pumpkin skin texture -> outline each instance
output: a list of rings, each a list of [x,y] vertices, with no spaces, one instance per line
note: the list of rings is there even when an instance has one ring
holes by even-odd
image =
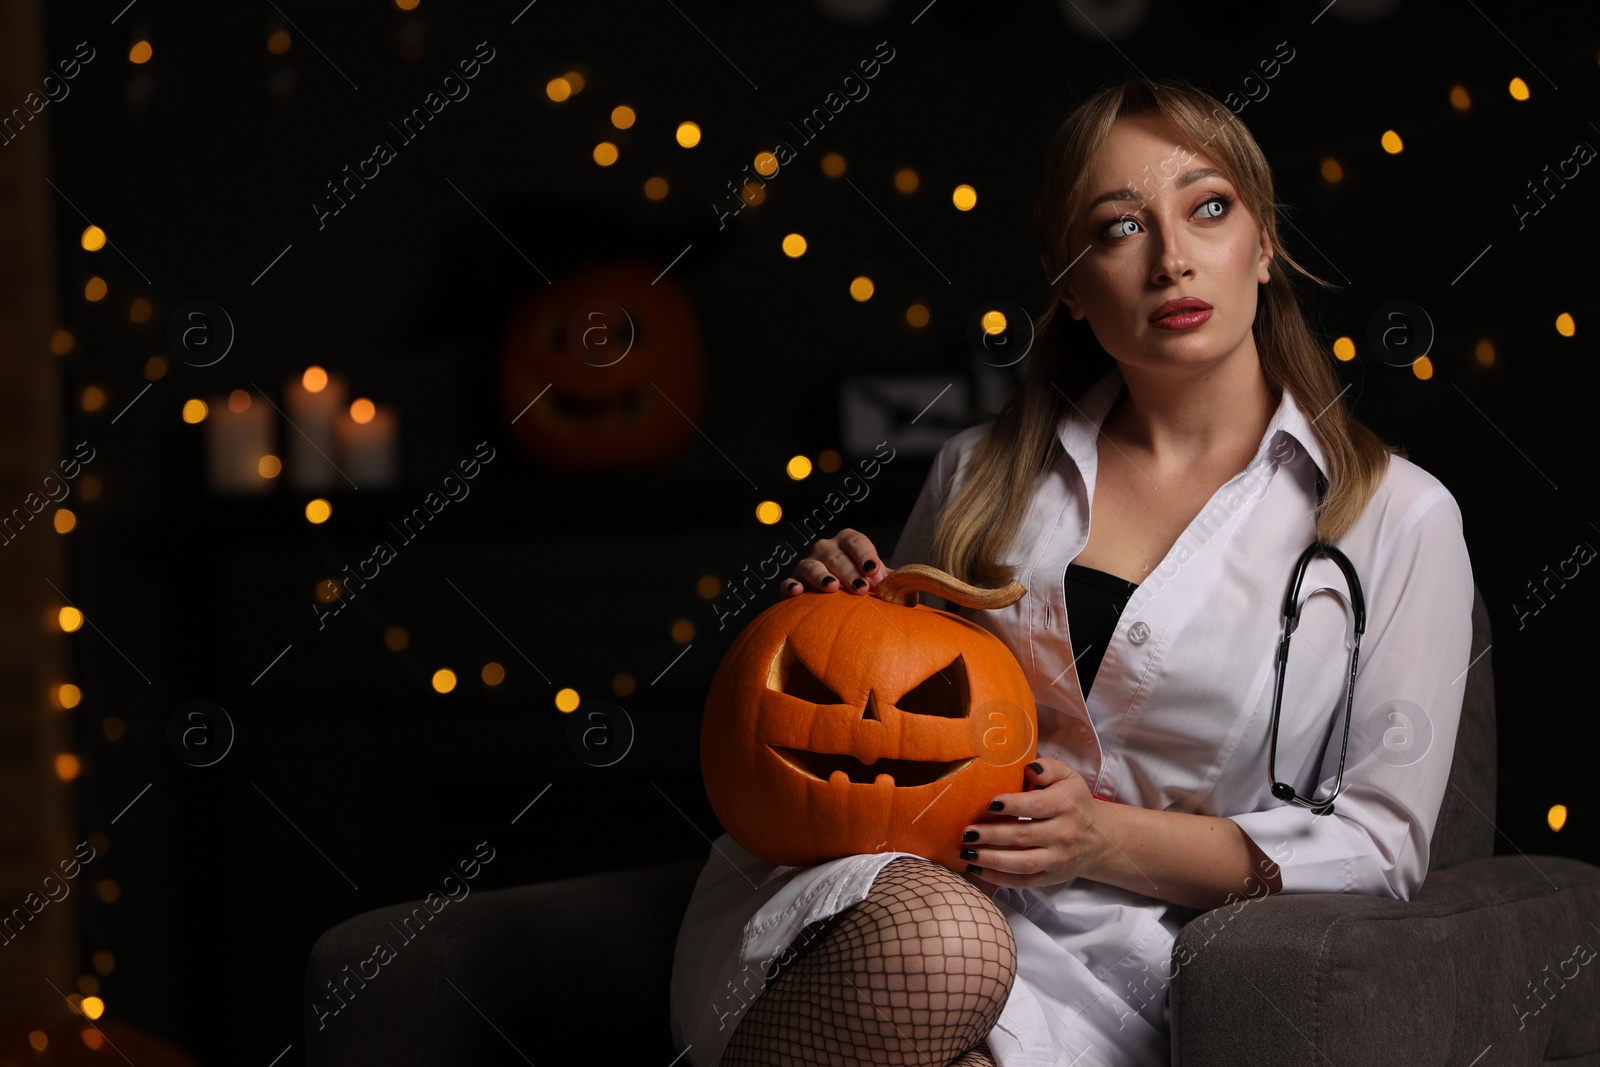
[[[519,450],[533,463],[558,473],[635,472],[660,469],[676,461],[696,438],[704,406],[705,376],[702,336],[695,310],[685,290],[669,275],[658,278],[662,267],[642,259],[605,261],[580,268],[527,295],[509,315],[503,333],[498,371],[500,407]]]
[[[916,604],[914,589],[903,604],[906,584],[952,578],[932,568],[909,564],[898,569],[870,595],[806,592],[773,605],[749,623],[724,655],[709,691],[701,737],[702,770],[709,800],[724,829],[744,850],[772,864],[803,867],[849,855],[895,850],[917,854],[964,873],[960,833],[969,824],[997,819],[986,808],[995,795],[1024,789],[1024,764],[1036,754],[1037,714],[1031,690],[1011,651],[990,632],[957,614]],[[1013,581],[1009,601],[1022,594]],[[947,584],[937,590],[954,601]]]

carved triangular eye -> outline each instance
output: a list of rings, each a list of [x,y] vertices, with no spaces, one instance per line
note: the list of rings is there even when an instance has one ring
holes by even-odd
[[[847,703],[799,660],[789,641],[785,640],[770,668],[767,687],[808,702],[821,705],[843,704]]]
[[[895,706],[904,712],[952,718],[963,718],[969,714],[969,691],[967,671],[962,657],[958,655],[950,664],[923,681],[895,701]]]

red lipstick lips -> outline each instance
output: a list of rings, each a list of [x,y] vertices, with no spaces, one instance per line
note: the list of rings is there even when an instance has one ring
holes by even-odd
[[[1177,330],[1191,328],[1207,321],[1212,316],[1212,306],[1199,298],[1186,297],[1168,301],[1153,314],[1149,322],[1158,329]]]

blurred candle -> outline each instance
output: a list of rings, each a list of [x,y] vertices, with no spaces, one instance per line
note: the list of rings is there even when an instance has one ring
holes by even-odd
[[[364,489],[389,487],[397,483],[399,430],[397,413],[392,407],[372,405],[370,401],[357,400],[350,410],[344,411],[336,425],[339,454],[338,462],[349,477]]]
[[[286,467],[292,486],[298,490],[350,485],[334,466],[337,462],[335,437],[336,427],[344,413],[345,383],[340,376],[323,374],[319,368],[311,368],[304,374],[286,383],[284,411],[291,424],[284,432],[287,445]],[[307,388],[306,379],[322,387],[315,390]],[[350,474],[351,479],[359,486],[361,480]]]
[[[209,402],[209,413],[205,423],[205,442],[208,485],[212,491],[222,493],[262,493],[269,489],[271,483],[260,475],[259,464],[262,457],[272,451],[274,411],[266,401],[237,389],[231,397],[213,396]]]

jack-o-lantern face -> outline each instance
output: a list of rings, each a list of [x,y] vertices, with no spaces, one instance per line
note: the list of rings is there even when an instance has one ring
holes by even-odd
[[[528,295],[507,320],[500,361],[500,405],[515,439],[528,458],[549,469],[571,473],[657,469],[677,459],[696,436],[705,397],[702,340],[694,309],[684,290],[656,264],[638,259],[590,265]]]
[[[996,794],[1022,790],[1023,764],[1035,754],[1036,708],[1023,673],[1008,649],[988,631],[955,614],[913,604],[918,587],[973,606],[1001,606],[1023,594],[1016,582],[1002,591],[975,590],[931,568],[910,565],[898,569],[870,596],[808,593],[782,601],[751,621],[724,656],[709,694],[700,742],[708,798],[724,828],[748,852],[773,864],[808,865],[852,854],[894,850],[915,853],[962,871],[960,832],[969,823],[991,819],[986,807]]]

